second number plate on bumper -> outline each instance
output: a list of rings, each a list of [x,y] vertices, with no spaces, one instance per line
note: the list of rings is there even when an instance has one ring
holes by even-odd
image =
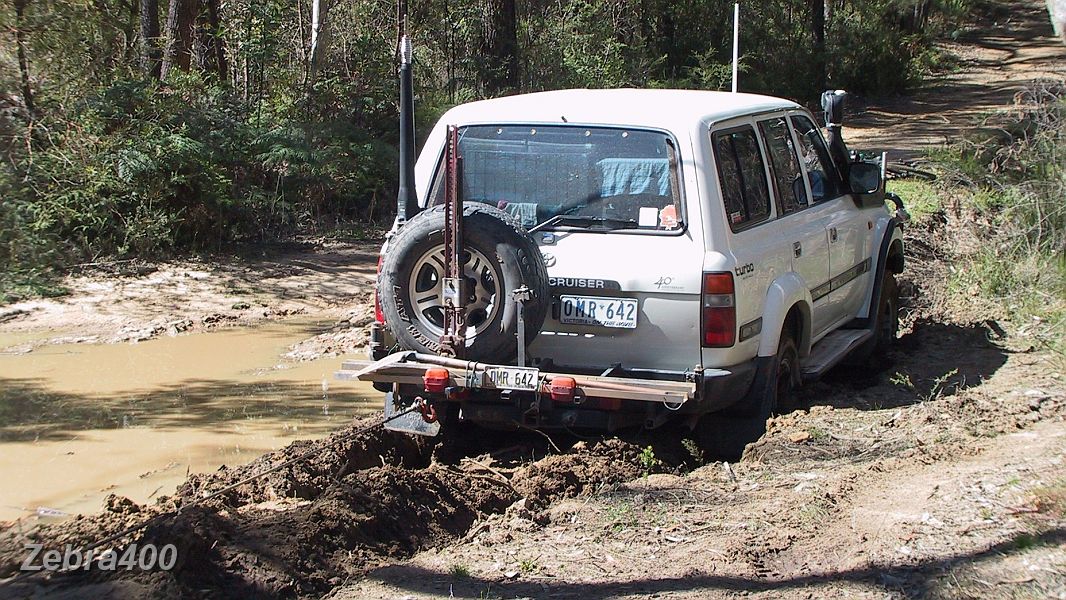
[[[638,300],[630,299],[561,295],[560,300],[560,322],[566,324],[596,325],[605,327],[635,329],[637,325]]]
[[[485,375],[492,387],[499,389],[506,389],[536,391],[539,386],[540,374],[538,369],[517,367],[491,367],[486,370]]]

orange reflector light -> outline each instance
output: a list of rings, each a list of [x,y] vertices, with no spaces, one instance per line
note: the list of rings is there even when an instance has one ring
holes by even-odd
[[[576,386],[576,382],[573,377],[563,376],[557,376],[551,380],[549,391],[553,402],[572,402],[574,397],[574,393]]]
[[[447,369],[440,367],[432,367],[427,369],[423,377],[425,391],[433,393],[443,393],[450,379],[450,373]]]

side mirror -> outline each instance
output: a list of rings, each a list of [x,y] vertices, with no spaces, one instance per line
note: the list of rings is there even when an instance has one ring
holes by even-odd
[[[882,188],[881,170],[879,166],[873,163],[861,162],[855,162],[850,165],[849,172],[849,185],[852,193],[863,195],[874,194],[880,192]]]
[[[841,126],[843,121],[844,111],[844,104],[847,93],[843,90],[826,90],[821,97],[821,105],[825,114],[826,126],[831,128]]]

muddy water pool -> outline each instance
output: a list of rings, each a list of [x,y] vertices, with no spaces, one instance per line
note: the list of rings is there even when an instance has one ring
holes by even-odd
[[[292,364],[280,358],[288,346],[326,330],[329,323],[293,320],[257,327],[161,338],[134,344],[55,344],[40,346],[31,352],[2,351],[46,337],[23,334],[0,335],[0,522],[43,514],[95,512],[110,492],[143,502],[173,491],[189,472],[213,471],[223,465],[238,465],[295,440],[320,437],[360,416],[380,410],[380,396],[368,385],[334,380],[343,356]]]

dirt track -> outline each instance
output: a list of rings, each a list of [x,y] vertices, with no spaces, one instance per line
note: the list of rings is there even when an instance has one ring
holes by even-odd
[[[1066,598],[1066,427],[1066,377],[1061,360],[1034,350],[1024,339],[1005,336],[993,316],[949,300],[943,287],[950,261],[949,226],[935,219],[910,227],[910,267],[901,285],[910,307],[898,347],[878,372],[839,370],[803,392],[812,409],[772,419],[767,434],[731,466],[689,453],[674,432],[598,443],[557,440],[564,452],[555,454],[541,437],[487,437],[456,460],[441,460],[429,446],[383,432],[357,444],[299,443],[239,468],[192,478],[178,493],[154,506],[137,506],[116,497],[103,514],[29,531],[9,530],[0,536],[0,578],[14,573],[26,538],[77,544],[101,536],[315,446],[323,449],[310,463],[286,470],[147,531],[140,542],[180,543],[181,562],[173,573],[129,573],[28,579],[0,590],[0,595],[137,596],[396,598],[700,598],[745,595],[780,597]],[[974,80],[991,107],[1014,94],[989,73],[1007,70],[1002,81],[1021,82],[1033,61],[968,61],[945,84],[868,112],[869,139],[908,152],[942,141],[893,124],[929,113],[922,103],[952,92],[952,82]],[[1051,26],[1039,24],[1036,2],[1024,4],[992,40],[998,50],[1043,61]],[[947,138],[964,129],[982,109],[962,103]],[[651,445],[658,463],[641,462],[640,449]],[[992,51],[966,42],[954,50]]]
[[[944,53],[943,72],[908,96],[872,101],[864,107],[861,97],[852,102],[845,128],[845,137],[854,147],[872,151],[888,151],[892,160],[920,158],[923,152],[945,144],[959,141],[997,115],[1012,108],[1019,93],[1023,92],[1035,81],[1063,81],[1066,77],[1066,59],[1061,41],[1052,30],[1044,3],[1030,0],[986,5],[988,13],[979,23],[960,30],[958,39],[940,44]]]

